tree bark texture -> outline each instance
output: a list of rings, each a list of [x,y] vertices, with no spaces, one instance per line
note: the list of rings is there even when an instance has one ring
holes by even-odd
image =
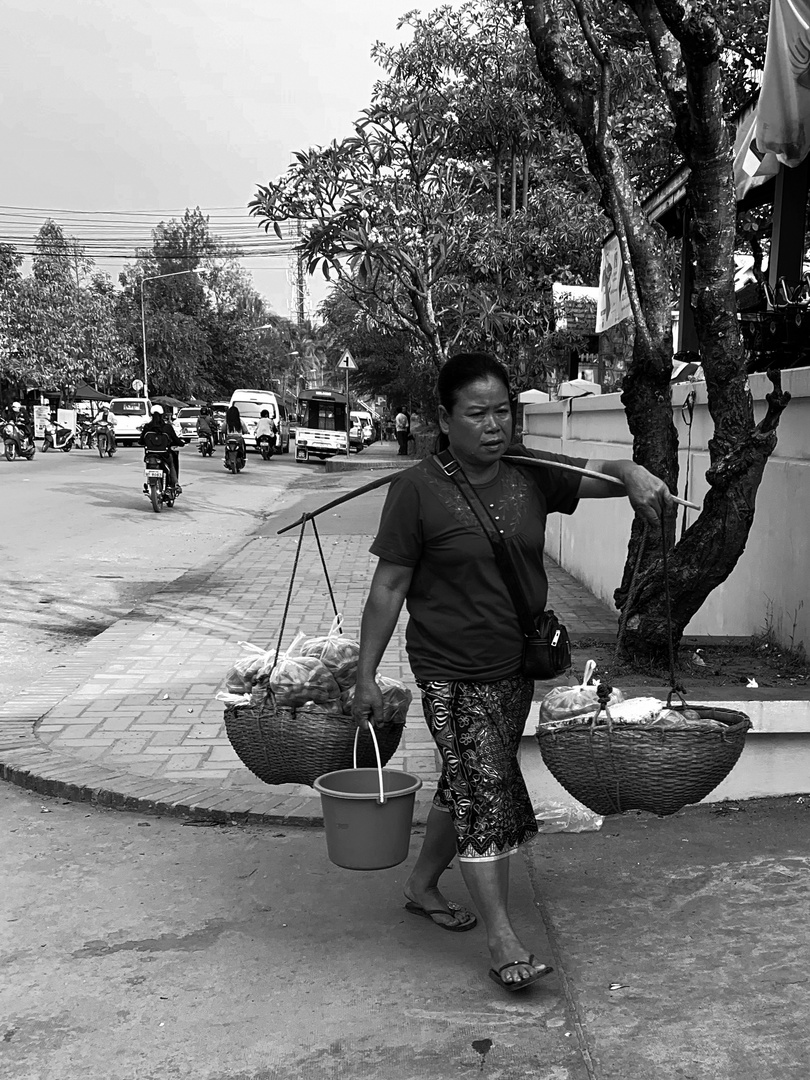
[[[601,69],[601,89],[598,95],[585,87],[566,49],[563,36],[550,5],[542,0],[524,0],[524,13],[542,77],[551,88],[582,143],[590,171],[599,186],[601,205],[613,223],[622,253],[631,306],[636,327],[632,362],[624,381],[622,399],[633,440],[633,458],[665,481],[671,490],[676,491],[678,475],[677,435],[672,416],[670,382],[672,363],[670,336],[670,288],[664,264],[662,238],[658,229],[647,220],[625,162],[610,130],[610,62],[606,54],[593,57]],[[637,564],[642,532],[634,523],[621,589],[616,592],[619,606],[624,602],[632,573]],[[641,559],[640,570],[652,564],[655,554],[645,547]]]
[[[714,589],[728,577],[743,552],[753,520],[756,495],[766,462],[775,447],[778,419],[788,400],[776,375],[766,418],[755,427],[737,319],[733,259],[736,208],[730,147],[723,115],[720,58],[724,43],[713,18],[678,0],[626,0],[645,32],[660,84],[668,100],[679,147],[690,169],[688,189],[694,259],[693,307],[714,430],[710,445],[709,491],[699,517],[668,555],[672,622],[668,629],[665,611],[660,536],[647,537],[638,522],[634,522],[622,583],[613,597],[622,610],[622,651],[627,655],[666,658],[670,631],[676,648],[688,623]],[[624,260],[636,333],[633,359],[623,385],[622,399],[633,440],[633,457],[677,491],[677,438],[672,420],[670,381],[672,356],[669,324],[670,292],[657,230],[646,220],[610,128],[610,59],[592,30],[590,0],[571,0],[600,77],[598,93],[586,88],[572,62],[550,3],[545,0],[523,0],[524,15],[542,73],[582,142],[590,170],[599,185],[603,207],[614,224]],[[674,543],[674,520],[665,528],[668,551]]]

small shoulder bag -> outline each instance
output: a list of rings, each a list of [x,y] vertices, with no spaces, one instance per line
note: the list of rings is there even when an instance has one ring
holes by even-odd
[[[515,567],[507,546],[489,512],[450,451],[446,450],[434,456],[447,477],[453,480],[484,530],[492,546],[495,560],[511,598],[524,636],[521,675],[538,680],[547,680],[564,673],[571,665],[571,647],[567,630],[550,609],[535,618],[530,609],[519,581]]]

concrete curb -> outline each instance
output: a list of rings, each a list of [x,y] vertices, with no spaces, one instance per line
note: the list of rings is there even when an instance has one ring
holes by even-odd
[[[9,751],[1,751],[0,779],[41,795],[94,805],[110,809],[153,815],[186,818],[196,821],[227,825],[250,824],[273,826],[320,827],[323,823],[320,796],[302,797],[255,793],[240,789],[232,789],[141,777],[129,772],[114,772],[47,749],[32,735],[28,746]],[[424,824],[432,802],[430,793],[417,792],[413,824]]]

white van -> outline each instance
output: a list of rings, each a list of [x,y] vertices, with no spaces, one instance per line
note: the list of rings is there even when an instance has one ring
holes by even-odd
[[[354,442],[358,437],[363,446],[369,446],[374,440],[374,429],[372,416],[370,412],[363,410],[352,410],[350,413],[350,441]]]
[[[142,398],[122,398],[112,398],[109,404],[110,410],[115,417],[115,437],[118,445],[133,444],[137,443],[141,433],[141,428],[150,420],[151,400]]]
[[[246,446],[255,448],[256,442],[255,433],[261,411],[267,409],[277,428],[276,443],[276,453],[289,453],[290,445],[290,426],[286,408],[274,392],[252,389],[236,389],[231,396],[230,406],[236,406],[244,423],[248,430],[244,438]]]

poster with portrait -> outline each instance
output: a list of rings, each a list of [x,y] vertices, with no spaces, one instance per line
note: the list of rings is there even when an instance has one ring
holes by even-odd
[[[600,279],[595,333],[600,333],[631,315],[631,309],[627,292],[625,273],[617,236],[612,236],[602,248]]]

